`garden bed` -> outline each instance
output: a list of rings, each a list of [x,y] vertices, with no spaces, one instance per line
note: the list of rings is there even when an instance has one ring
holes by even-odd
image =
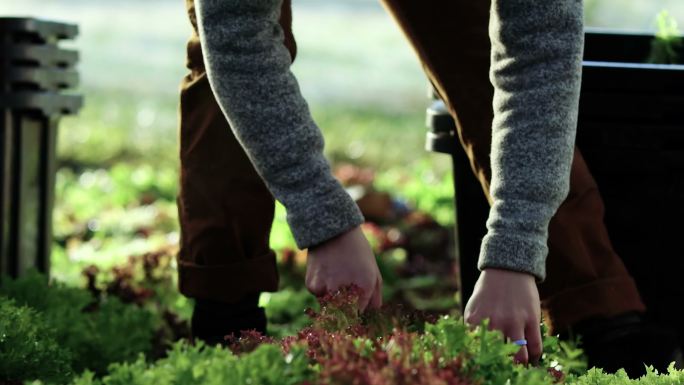
[[[658,374],[651,370],[640,382],[628,379],[624,371],[611,376],[595,368],[587,372],[579,350],[552,337],[544,339],[544,354],[538,366],[516,365],[512,357],[519,347],[504,341],[500,333],[487,330],[486,324],[471,330],[458,318],[443,316],[439,317],[400,307],[390,307],[360,315],[357,310],[358,289],[347,288],[323,297],[316,309],[307,311],[308,323],[289,337],[275,338],[247,332],[242,339],[227,338],[227,348],[191,344],[184,338],[172,344],[173,334],[165,334],[169,349],[159,356],[153,347],[160,342],[160,330],[169,330],[169,315],[160,318],[163,303],[161,285],[142,290],[120,272],[112,281],[99,283],[103,290],[69,288],[58,284],[48,285],[44,277],[36,274],[19,280],[5,280],[0,290],[0,356],[0,384],[14,384],[36,380],[46,384],[227,384],[274,385],[355,384],[362,385],[407,384],[507,384],[534,385],[569,384],[583,385],[684,384],[684,372],[672,369],[668,374]]]

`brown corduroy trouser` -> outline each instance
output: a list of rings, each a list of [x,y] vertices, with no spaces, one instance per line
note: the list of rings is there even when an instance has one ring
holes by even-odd
[[[248,293],[277,290],[278,280],[274,254],[268,242],[274,211],[274,200],[238,143],[211,92],[204,68],[192,0],[186,0],[194,32],[188,46],[188,73],[182,84],[180,122],[181,191],[178,203],[182,233],[179,257],[180,292],[190,297],[229,302],[235,301]],[[461,141],[471,160],[472,167],[487,192],[489,185],[493,88],[488,77],[490,44],[487,32],[489,1],[451,0],[416,1],[412,0],[381,0],[397,21],[418,55],[428,76],[456,119]],[[630,311],[643,311],[644,307],[633,281],[613,249],[603,222],[603,203],[596,185],[580,153],[576,151],[572,167],[570,194],[550,223],[546,281],[539,286],[543,306],[555,331],[560,331],[580,320],[596,317],[607,317]],[[285,0],[280,22],[285,31],[285,43],[294,59],[297,47],[292,34],[290,1]]]

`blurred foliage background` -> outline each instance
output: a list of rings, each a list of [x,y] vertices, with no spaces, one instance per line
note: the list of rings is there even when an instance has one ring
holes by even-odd
[[[129,256],[177,246],[179,237],[175,204],[178,170],[177,110],[179,82],[185,74],[185,44],[190,32],[183,0],[5,0],[0,3],[0,15],[28,16],[78,23],[82,34],[72,45],[81,52],[82,89],[87,104],[78,117],[64,118],[59,135],[60,170],[58,178],[52,275],[71,282],[81,281],[80,269],[90,264],[109,266],[123,262]],[[454,226],[450,158],[424,152],[424,111],[428,103],[426,81],[416,57],[393,22],[376,0],[294,0],[294,29],[300,51],[293,70],[327,139],[327,154],[335,164],[350,163],[375,170],[378,188],[390,192],[396,199],[430,214],[444,227]],[[675,19],[684,22],[684,3],[680,0],[586,0],[586,22],[591,27],[655,31],[655,16],[666,8]],[[285,250],[293,246],[280,206],[273,232],[273,247]]]

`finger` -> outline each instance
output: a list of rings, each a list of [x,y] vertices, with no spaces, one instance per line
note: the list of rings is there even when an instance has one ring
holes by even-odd
[[[529,360],[529,355],[528,351],[527,346],[521,346],[519,350],[515,355],[514,358],[514,362],[518,364],[524,364],[524,365],[528,364]]]
[[[474,330],[476,327],[480,325],[482,321],[482,317],[466,308],[466,310],[464,314],[464,319],[465,323],[469,326],[470,330]],[[490,325],[491,327],[491,322]]]
[[[489,318],[488,327],[489,330],[497,330],[502,333],[504,338],[508,338],[511,334],[517,334],[517,330],[514,326],[512,320],[501,314],[494,314]]]
[[[527,341],[527,348],[530,362],[536,365],[539,361],[543,352],[543,346],[540,327],[538,322],[531,320],[533,321],[528,321],[525,330],[525,334]]]
[[[525,340],[525,328],[522,326],[515,325],[511,325],[506,328],[504,334],[510,343],[514,343],[516,341],[520,341]],[[521,345],[520,348],[514,357],[514,362],[523,364],[527,364],[529,361],[529,353],[526,345]]]
[[[469,326],[471,330],[480,324],[483,318],[479,316],[477,311],[474,311],[474,299],[471,297],[467,303],[464,312],[463,319],[465,323]]]
[[[370,307],[374,309],[379,309],[382,305],[382,283],[380,279],[379,278],[376,282],[376,286],[373,294],[370,301]]]
[[[364,288],[363,287],[363,292],[360,298],[359,299],[359,309],[361,312],[365,311],[369,304],[371,300],[374,290],[368,287]]]
[[[323,281],[315,278],[314,278],[310,280],[307,280],[306,285],[307,288],[312,295],[319,297],[325,295],[327,291],[327,287]]]

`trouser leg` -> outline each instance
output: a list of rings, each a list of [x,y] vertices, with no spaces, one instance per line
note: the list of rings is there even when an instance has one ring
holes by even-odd
[[[484,193],[488,195],[491,173],[490,160],[493,88],[489,80],[490,44],[488,35],[489,1],[449,0],[416,1],[411,0],[382,0],[384,5],[397,21],[418,55],[429,78],[449,108],[456,121],[460,140],[471,161],[472,168],[482,185]],[[578,321],[598,317],[608,317],[632,311],[643,311],[644,307],[633,280],[612,247],[603,222],[603,203],[595,183],[580,153],[576,149],[571,172],[570,194],[552,220],[549,229],[549,255],[547,261],[547,280],[539,286],[542,302],[555,332],[564,330]]]
[[[274,199],[233,134],[213,95],[205,72],[195,15],[193,0],[186,0],[190,20],[193,26],[193,34],[187,46],[187,66],[190,72],[182,81],[180,101],[180,156],[181,172],[178,204],[181,229],[181,245],[178,261],[180,291],[186,296],[206,300],[231,303],[259,292],[278,290],[278,277],[274,252],[269,248],[269,236],[274,213]],[[294,59],[296,49],[291,29],[290,1],[284,3],[281,23],[285,31],[286,43]]]

